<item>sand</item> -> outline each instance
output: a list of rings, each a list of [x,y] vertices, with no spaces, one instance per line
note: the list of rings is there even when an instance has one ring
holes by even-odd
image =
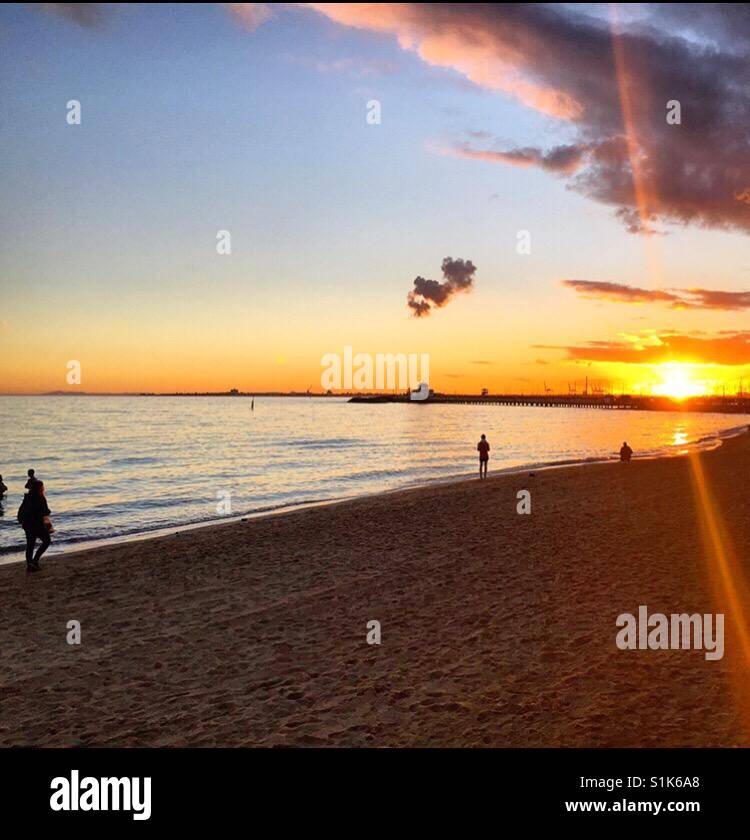
[[[697,458],[706,491],[698,493],[695,457],[571,467],[411,490],[50,558],[41,574],[27,576],[22,565],[0,568],[0,745],[173,746],[310,745],[381,746],[750,746],[748,662],[739,631],[750,610],[746,587],[750,572],[750,438],[743,436]],[[652,612],[726,612],[725,658],[712,663],[698,650],[620,650],[615,646],[616,617],[643,604]],[[532,515],[516,513],[516,492],[532,491]],[[66,623],[81,621],[82,645],[66,644]],[[369,620],[381,622],[381,645],[366,644]]]

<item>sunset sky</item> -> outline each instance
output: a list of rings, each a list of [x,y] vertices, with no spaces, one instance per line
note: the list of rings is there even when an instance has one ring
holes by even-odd
[[[117,5],[9,4],[0,10],[2,224],[0,228],[0,392],[320,389],[321,356],[336,352],[430,353],[431,387],[444,392],[563,390],[584,378],[630,392],[645,388],[683,394],[750,383],[750,18],[747,6],[564,5],[290,4]],[[469,260],[477,270],[452,284],[440,270],[445,258]],[[68,360],[81,362],[81,386],[66,383]],[[230,231],[232,254],[217,255],[217,231]],[[81,101],[81,125],[66,122],[69,100]],[[530,253],[517,253],[519,230],[530,234]],[[381,104],[381,123],[367,123],[372,99]],[[681,123],[668,123],[669,102],[679,101]]]

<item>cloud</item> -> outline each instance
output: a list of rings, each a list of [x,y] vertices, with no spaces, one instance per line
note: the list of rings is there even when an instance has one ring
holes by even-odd
[[[710,290],[699,288],[679,290],[683,294],[691,297],[688,304],[689,308],[729,310],[739,310],[750,308],[750,292],[746,291],[739,292],[715,290]]]
[[[711,337],[665,331],[644,337],[630,336],[621,341],[593,341],[578,345],[559,346],[539,345],[534,346],[566,351],[568,360],[584,362],[598,362],[653,365],[669,362],[738,366],[750,364],[750,332],[723,332]]]
[[[424,278],[419,276],[414,279],[414,289],[407,294],[407,305],[412,311],[413,317],[423,317],[429,315],[432,309],[445,306],[454,295],[461,292],[470,290],[473,284],[476,268],[470,260],[454,259],[447,257],[442,262],[441,269],[444,278],[443,282]]]
[[[507,40],[502,44],[483,25],[482,12],[475,7],[461,9],[458,4],[416,4],[404,3],[382,4],[334,3],[306,4],[326,15],[329,19],[346,26],[396,35],[399,44],[403,49],[415,52],[429,65],[455,69],[476,85],[510,94],[540,111],[567,119],[580,113],[580,106],[569,94],[550,85],[539,85],[524,72],[522,67],[525,45]]]
[[[289,56],[289,60],[294,63],[323,74],[342,74],[354,79],[363,79],[391,75],[397,72],[398,67],[394,62],[383,59],[370,59],[362,57],[344,57],[326,61],[304,56]]]
[[[273,16],[273,12],[270,5],[261,3],[228,3],[224,4],[235,19],[245,28],[250,31],[254,31]]]
[[[562,285],[573,289],[583,297],[629,303],[647,303],[658,302],[675,303],[680,300],[678,296],[672,293],[659,290],[648,290],[619,283],[600,281],[591,281],[571,279],[562,280]]]
[[[673,3],[653,4],[652,11],[668,26],[680,36],[703,40],[710,39],[714,45],[741,55],[750,52],[750,12],[746,4],[726,3],[700,4],[696,3],[683,4]]]
[[[575,291],[582,297],[626,303],[662,303],[676,309],[704,309],[737,311],[750,308],[750,291],[727,291],[698,288],[681,288],[670,290],[649,290],[620,283],[571,279],[564,279],[562,285]]]
[[[569,187],[598,202],[614,207],[628,231],[653,234],[655,221],[750,233],[750,172],[747,127],[750,122],[750,7],[706,4],[670,11],[660,4],[642,7],[647,18],[618,23],[616,7],[611,20],[602,19],[609,6],[591,15],[563,4],[307,4],[342,25],[394,35],[402,49],[416,53],[428,64],[455,70],[478,86],[510,95],[526,106],[554,118],[572,137],[567,146],[508,148],[476,138],[452,148],[453,154],[494,163],[540,167],[566,180]],[[681,124],[667,124],[667,103],[677,99],[681,105]],[[675,36],[676,24],[685,37]]]
[[[460,157],[503,163],[521,167],[535,165],[552,172],[570,174],[578,168],[583,154],[581,148],[571,145],[559,146],[545,153],[538,149],[529,147],[513,149],[507,151],[493,150],[477,150],[472,148],[467,144],[458,144],[445,151],[449,154]]]
[[[655,214],[651,213],[647,214],[640,210],[633,207],[620,207],[615,212],[615,217],[621,221],[629,233],[648,235],[665,235],[665,232],[658,230],[652,226],[651,221],[655,218]]]
[[[41,3],[33,5],[43,10],[63,17],[83,27],[95,28],[101,25],[106,15],[105,4],[95,3]]]

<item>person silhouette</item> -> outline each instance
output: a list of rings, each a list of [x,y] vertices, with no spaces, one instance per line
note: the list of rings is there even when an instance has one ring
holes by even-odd
[[[29,490],[37,480],[35,477],[35,469],[28,469],[27,473],[28,479],[25,485],[25,489]]]
[[[8,488],[5,484],[3,480],[2,475],[0,475],[0,497],[4,495],[7,492]]]
[[[630,462],[633,452],[633,451],[625,440],[620,450],[620,461],[626,463]]]
[[[480,441],[477,446],[477,450],[479,451],[479,477],[482,478],[487,476],[487,470],[489,457],[490,445],[486,439],[486,435],[482,433]]]
[[[28,491],[24,496],[18,511],[18,520],[25,533],[26,539],[26,560],[28,572],[40,571],[39,560],[51,543],[49,519],[50,511],[45,498],[44,487],[42,482],[30,476],[30,486]],[[42,543],[34,553],[37,538]]]

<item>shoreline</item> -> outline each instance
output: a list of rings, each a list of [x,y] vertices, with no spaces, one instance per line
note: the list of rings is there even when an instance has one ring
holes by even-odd
[[[48,559],[60,558],[113,546],[159,539],[181,533],[233,524],[240,522],[280,516],[304,510],[336,505],[358,500],[439,486],[456,484],[476,479],[476,472],[467,472],[382,490],[342,497],[280,506],[276,509],[255,511],[220,518],[167,526],[147,531],[138,531],[128,534],[61,544],[58,548],[54,542],[44,556]],[[708,451],[722,446],[725,441],[750,433],[750,423],[726,428],[706,437],[679,445],[679,451],[665,450],[634,456],[633,461],[639,461],[683,457],[694,451]],[[608,458],[594,458],[549,462],[531,463],[490,471],[490,477],[521,474],[531,471],[541,471],[572,468],[582,468],[595,465],[619,462],[619,458],[614,454]],[[0,569],[24,562],[23,547],[19,546],[18,551],[0,554]]]
[[[10,567],[0,574],[0,691],[4,695],[0,745],[67,746],[642,746],[750,746],[750,670],[742,655],[736,603],[748,614],[750,562],[738,552],[750,543],[750,500],[743,487],[750,464],[750,436],[746,433],[692,456],[648,459],[489,477],[401,491],[108,547],[52,558],[36,576]],[[701,650],[619,650],[615,644],[617,615],[637,612],[641,604],[656,613],[726,613],[726,653],[720,661],[706,661]],[[530,516],[517,514],[518,489],[528,489],[533,498]],[[66,645],[67,622],[80,621],[82,645]],[[721,569],[731,571],[738,598],[733,602],[722,588]],[[708,517],[694,482],[700,473],[714,512]],[[382,626],[381,645],[366,643],[371,619]],[[711,545],[709,523],[723,539],[721,556]]]

